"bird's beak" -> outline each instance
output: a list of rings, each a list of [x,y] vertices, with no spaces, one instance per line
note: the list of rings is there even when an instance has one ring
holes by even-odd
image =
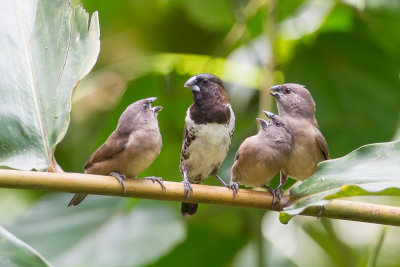
[[[270,123],[263,119],[257,118],[256,119],[261,126],[262,128],[266,128],[270,126]]]
[[[263,112],[269,119],[273,119],[275,115],[274,113],[267,111],[263,111]]]
[[[200,91],[200,87],[197,84],[197,77],[195,76],[191,77],[184,85],[184,87],[191,89],[192,91],[196,91],[198,92]]]
[[[271,95],[275,97],[276,99],[280,99],[281,95],[282,97],[281,90],[281,85],[275,85],[268,89],[269,90]]]
[[[280,92],[281,88],[281,85],[277,85],[273,86],[267,90],[278,92]]]
[[[158,98],[156,97],[151,97],[146,99],[150,104],[156,100]]]
[[[159,111],[163,110],[162,109],[162,106],[156,106],[151,109],[155,116]]]

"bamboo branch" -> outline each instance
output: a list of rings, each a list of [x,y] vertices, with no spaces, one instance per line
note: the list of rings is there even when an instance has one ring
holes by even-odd
[[[126,181],[126,195],[123,194],[122,188],[115,178],[107,176],[73,173],[56,173],[25,171],[6,170],[0,170],[0,188],[8,188],[29,189],[77,193],[78,192],[100,195],[120,196],[172,201],[215,204],[242,207],[264,209],[272,210],[272,197],[269,193],[251,190],[239,189],[237,196],[234,198],[231,190],[224,187],[200,185],[192,185],[193,189],[189,199],[186,199],[183,184],[178,182],[164,182],[168,191],[163,191],[159,184],[154,183],[149,180],[137,179],[131,179]],[[340,200],[332,200],[326,204],[322,217],[374,223],[400,226],[400,207],[389,206]],[[319,207],[309,207],[301,214],[304,215],[317,217],[319,212]],[[285,206],[289,205],[288,196],[285,196],[276,210],[282,210]]]

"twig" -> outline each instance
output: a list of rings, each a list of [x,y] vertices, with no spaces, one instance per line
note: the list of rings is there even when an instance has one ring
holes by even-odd
[[[251,190],[239,189],[237,196],[234,198],[231,190],[224,187],[200,185],[193,185],[193,193],[191,193],[190,198],[186,199],[183,184],[178,182],[164,182],[166,187],[167,191],[162,190],[159,184],[147,180],[133,179],[126,181],[126,195],[123,194],[122,188],[116,179],[110,176],[95,175],[72,173],[56,173],[25,171],[6,170],[0,170],[0,188],[11,188],[43,190],[65,192],[81,192],[90,194],[103,195],[132,197],[183,202],[193,202],[262,209],[271,209],[272,201],[272,197],[269,193]],[[400,226],[400,207],[387,206],[381,205],[340,200],[331,200],[325,207],[322,217],[366,222]],[[301,214],[304,215],[317,217],[319,211],[319,207],[309,207]],[[290,204],[288,200],[288,196],[284,196],[278,209],[279,210]]]

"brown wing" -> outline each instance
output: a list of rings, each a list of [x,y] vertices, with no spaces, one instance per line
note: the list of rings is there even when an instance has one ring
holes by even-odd
[[[129,137],[129,133],[119,133],[115,130],[109,137],[104,144],[97,149],[89,158],[85,164],[84,166],[84,170],[85,170],[95,163],[101,162],[114,157],[125,149],[128,143]]]
[[[188,159],[190,155],[188,149],[191,143],[195,138],[195,131],[193,128],[189,129],[188,128],[186,124],[185,123],[184,131],[182,147],[180,156],[180,160],[181,162],[186,159]]]
[[[326,141],[321,132],[319,131],[318,131],[316,136],[317,142],[326,161],[330,159],[328,146]]]

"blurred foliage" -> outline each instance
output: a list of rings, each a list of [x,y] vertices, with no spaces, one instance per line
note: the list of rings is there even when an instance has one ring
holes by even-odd
[[[21,266],[44,267],[50,266],[48,262],[39,254],[33,249],[7,231],[7,230],[0,226],[0,258],[2,266],[16,267]]]
[[[101,30],[101,49],[98,62],[93,72],[77,88],[73,101],[71,123],[66,137],[56,149],[57,162],[67,171],[82,172],[82,167],[89,155],[100,145],[115,128],[119,116],[129,104],[144,97],[157,96],[156,104],[165,107],[158,116],[164,145],[160,156],[141,176],[156,175],[168,180],[181,181],[178,166],[186,110],[192,101],[191,92],[182,86],[191,75],[201,72],[218,73],[224,80],[237,118],[236,129],[230,153],[220,170],[221,176],[228,182],[234,153],[242,140],[257,131],[255,118],[261,108],[268,109],[275,105],[270,98],[270,106],[259,106],[260,90],[265,91],[265,84],[292,82],[305,84],[310,90],[317,104],[317,119],[326,138],[333,158],[344,155],[364,144],[391,140],[399,129],[400,93],[400,34],[400,5],[398,1],[358,0],[332,0],[230,1],[160,0],[104,1],[84,0],[83,5],[89,13],[98,10]],[[38,201],[36,193],[18,190],[11,198],[8,190],[0,195],[0,203],[5,200],[14,205],[17,212],[12,213],[0,205],[0,222],[15,235],[31,245],[57,266],[99,266],[101,259],[109,266],[366,266],[379,240],[381,226],[353,222],[318,220],[314,218],[296,217],[287,225],[280,225],[277,213],[201,204],[195,217],[187,219],[179,217],[179,203],[89,196],[80,207],[65,209],[69,196],[44,194]],[[400,230],[389,226],[377,260],[377,266],[398,266],[400,262],[399,245]],[[400,204],[398,199],[384,198],[396,206]],[[218,184],[211,177],[207,184]]]
[[[289,218],[300,213],[309,206],[318,206],[323,207],[329,199],[367,195],[389,195],[400,196],[400,183],[399,179],[400,169],[400,141],[394,141],[392,142],[366,145],[338,159],[325,161],[319,164],[318,169],[314,174],[301,184],[290,189],[290,197],[293,202],[289,207],[286,207],[280,217],[281,222],[287,223]]]

